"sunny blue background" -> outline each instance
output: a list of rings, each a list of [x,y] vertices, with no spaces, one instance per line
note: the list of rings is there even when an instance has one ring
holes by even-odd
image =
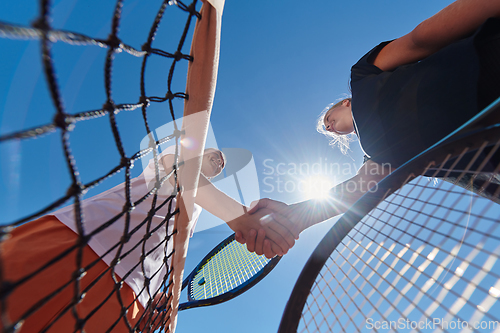
[[[219,147],[243,148],[253,153],[261,195],[290,203],[305,199],[305,193],[298,190],[298,184],[317,173],[323,173],[335,184],[353,175],[362,162],[362,154],[356,141],[346,157],[329,146],[327,140],[315,131],[315,120],[325,106],[349,93],[348,84],[350,67],[363,55],[380,42],[396,38],[408,32],[420,22],[451,2],[447,0],[403,1],[399,0],[303,1],[252,1],[228,0],[224,9],[219,74],[211,125]],[[275,332],[288,297],[301,268],[326,230],[334,223],[333,219],[303,233],[297,244],[268,277],[247,293],[225,304],[180,312],[177,332]],[[0,197],[1,223],[7,223],[32,214],[64,195],[70,180],[62,153],[59,131],[40,138],[0,144]],[[0,39],[0,135],[49,123],[55,113],[47,90],[39,54],[39,41]],[[105,101],[103,72],[106,49],[95,46],[76,46],[57,43],[53,46],[54,61],[65,106],[68,113],[99,109]],[[77,124],[71,135],[71,146],[83,183],[88,182],[102,175],[118,164],[120,159],[110,129],[108,116]],[[83,1],[68,0],[53,2],[53,26],[105,39],[109,33],[114,1]],[[161,1],[125,1],[120,36],[125,43],[140,49]],[[139,96],[139,74],[142,59],[123,53],[116,55],[113,73],[113,97],[116,103],[137,103]],[[191,241],[186,267],[186,273],[216,244],[231,233],[225,225],[195,233]],[[140,142],[146,133],[140,110],[121,113],[117,117],[126,152],[129,156],[138,151]],[[172,7],[168,11],[153,46],[168,51],[175,50],[186,17],[179,9]],[[23,25],[31,24],[38,12],[37,1],[0,1],[0,20]],[[148,62],[146,87],[148,96],[164,96],[170,60],[155,56]],[[152,129],[171,121],[166,104],[152,104],[148,116]],[[184,91],[187,62],[180,62],[175,72],[173,92]],[[87,193],[93,195],[124,181],[122,172]],[[344,167],[340,173],[325,167],[313,169],[315,163],[325,166],[335,163]],[[302,164],[309,166],[309,172],[295,172],[293,167]],[[177,116],[182,116],[182,101],[175,102]],[[199,223],[215,220],[205,212]],[[136,166],[132,175],[137,176],[141,170]],[[183,50],[188,53],[189,37]]]

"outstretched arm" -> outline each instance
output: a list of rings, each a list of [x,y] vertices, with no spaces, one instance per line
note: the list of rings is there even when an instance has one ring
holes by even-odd
[[[247,207],[227,195],[214,186],[206,177],[200,174],[195,202],[212,214],[226,222],[231,229],[237,233],[237,239],[254,239],[260,229],[269,239],[266,250],[259,253],[271,257],[277,254],[281,255],[287,253],[289,248],[293,246],[295,242],[292,236],[287,233],[285,227],[278,225],[267,226],[260,223],[260,219],[263,215],[271,213],[263,211],[251,217],[247,212]],[[166,155],[162,157],[161,161],[167,174],[171,171],[174,163],[174,155]],[[168,180],[173,184],[173,176]]]
[[[219,190],[202,175],[200,175],[198,191],[195,202],[214,215],[224,220],[233,231],[238,232],[246,239],[251,237],[249,231],[263,229],[267,237],[274,243],[279,246],[280,250],[274,246],[273,249],[278,250],[277,254],[284,254],[293,246],[295,242],[293,237],[287,233],[285,227],[278,225],[261,225],[260,218],[272,212],[259,212],[258,216],[251,216],[247,212],[247,208],[227,195],[223,192]],[[262,251],[260,254],[266,252]]]
[[[386,176],[393,171],[389,166],[381,165],[369,160],[361,167],[356,176],[336,186],[330,190],[329,198],[325,200],[314,199],[290,205],[268,199],[263,199],[258,202],[259,203],[248,212],[252,214],[259,211],[264,208],[269,209],[285,217],[285,219],[274,219],[272,214],[267,224],[271,226],[276,224],[280,224],[287,228],[292,235],[297,239],[302,231],[316,224],[343,213],[349,209],[365,192],[376,190],[375,186]],[[247,248],[251,251],[262,251],[263,245],[262,239],[258,237],[256,238],[247,240]]]
[[[373,64],[384,71],[388,71],[402,65],[407,64],[421,60],[434,53],[446,46],[473,33],[476,29],[490,17],[500,17],[500,0],[457,0],[420,24],[408,34],[393,41],[384,47],[373,60]]]

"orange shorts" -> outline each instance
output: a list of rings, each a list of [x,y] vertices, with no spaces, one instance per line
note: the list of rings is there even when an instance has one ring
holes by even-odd
[[[5,312],[0,308],[1,314],[5,319],[5,313],[12,324],[24,319],[20,332],[28,333],[40,331],[49,327],[47,332],[74,332],[76,321],[72,304],[75,293],[75,284],[72,277],[76,269],[77,248],[62,258],[15,287],[11,291],[4,299]],[[138,302],[132,289],[125,282],[119,292],[123,303],[128,309],[126,319],[122,316],[122,309],[111,273],[107,266],[89,246],[83,247],[82,266],[86,267],[94,262],[80,281],[81,292],[90,286],[83,299],[75,306],[77,316],[85,321],[83,329],[89,332],[105,332],[114,325],[112,332],[130,332],[126,320],[134,327],[144,311],[142,305]],[[78,240],[77,234],[63,224],[54,216],[46,216],[18,227],[11,232],[11,237],[0,244],[0,278],[5,282],[15,283],[36,271],[58,255],[72,247]],[[36,304],[51,294],[55,294],[42,305]],[[3,331],[2,324],[0,319],[0,331]]]

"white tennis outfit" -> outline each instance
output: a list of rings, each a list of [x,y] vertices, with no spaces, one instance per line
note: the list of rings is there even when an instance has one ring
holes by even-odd
[[[148,221],[145,221],[153,201],[153,195],[151,195],[130,212],[130,224],[128,230],[130,238],[121,251],[121,260],[115,267],[115,273],[123,279],[134,291],[138,297],[139,301],[145,308],[150,297],[144,283],[146,277],[150,279],[149,288],[151,295],[155,294],[161,287],[161,283],[167,270],[163,262],[165,254],[171,254],[173,247],[173,240],[166,241],[166,236],[172,234],[174,225],[173,218],[167,223],[158,228],[167,215],[169,204],[165,204],[153,217],[149,229],[153,234],[145,241],[145,252],[146,256],[141,266],[141,259],[143,248],[142,238],[147,234]],[[83,225],[85,234],[91,233],[98,228],[121,213],[125,202],[125,185],[123,183],[100,194],[82,201]],[[103,230],[92,236],[88,244],[102,259],[108,266],[115,257],[119,246],[115,246],[119,243],[124,233],[126,214],[122,215],[119,219]],[[156,180],[153,160],[150,160],[147,166],[141,175],[131,180],[131,201],[136,202],[153,188]],[[75,232],[77,231],[72,204],[53,213],[60,221]],[[156,208],[173,193],[173,187],[167,179],[158,192]],[[191,230],[191,237],[198,218],[202,210],[200,206],[195,204],[193,215],[193,226]],[[159,157],[174,153],[175,147],[168,147]],[[166,175],[163,165],[159,162],[160,179]],[[176,201],[174,198],[170,209],[175,210]]]

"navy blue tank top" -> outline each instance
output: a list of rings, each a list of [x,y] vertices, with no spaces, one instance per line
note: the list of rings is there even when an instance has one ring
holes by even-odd
[[[391,71],[383,71],[372,64],[373,57],[390,41],[381,43],[360,59],[351,69],[352,109],[356,131],[365,154],[374,161],[380,164],[389,163],[394,169],[435,143],[459,127],[500,96],[500,19],[490,18],[471,36],[451,44],[421,61],[401,66]]]

